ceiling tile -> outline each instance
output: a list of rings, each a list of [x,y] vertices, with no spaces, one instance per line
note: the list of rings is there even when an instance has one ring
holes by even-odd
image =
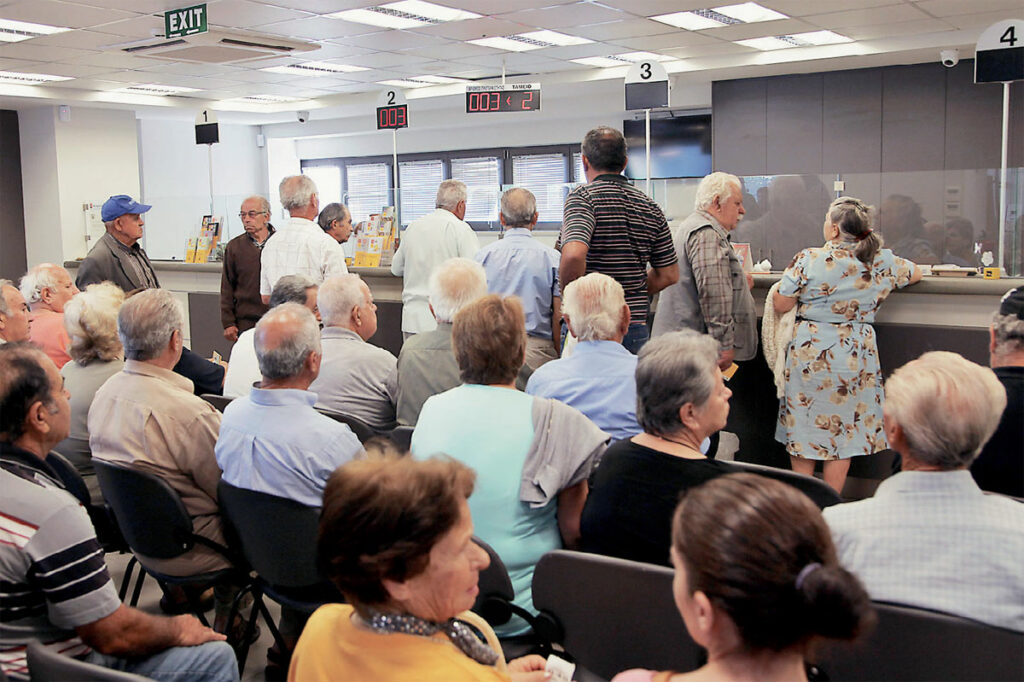
[[[936,19],[926,19],[917,21],[888,23],[869,26],[850,27],[842,30],[842,33],[856,40],[868,40],[880,38],[888,38],[898,36],[907,36],[925,33],[937,33],[945,31],[951,31],[952,27],[944,21]]]
[[[733,41],[767,36],[790,35],[803,32],[818,30],[818,26],[799,19],[787,19],[774,21],[739,24],[704,30],[699,32],[713,38],[718,38],[724,40]]]
[[[488,54],[493,54],[493,50],[488,48],[466,43],[452,43],[450,44],[433,47],[419,48],[403,50],[404,53],[415,55],[427,58],[447,59],[469,58],[477,55]]]
[[[593,24],[621,20],[629,17],[620,11],[585,2],[577,2],[571,4],[520,11],[501,15],[502,19],[517,22],[533,27],[559,30],[589,24]]]
[[[117,36],[109,42],[113,43],[122,42],[137,38],[150,38],[156,35],[162,36],[164,32],[164,21],[162,17],[152,16],[138,16],[134,18],[123,20],[95,27],[93,30]]]
[[[83,49],[98,49],[117,41],[110,34],[84,30],[74,30],[66,32],[37,37],[25,42],[32,45],[41,46],[69,47]]]
[[[441,2],[447,5],[454,6],[483,15],[496,15],[520,10],[574,3],[579,0],[462,0],[462,2]]]
[[[549,58],[564,60],[568,60],[585,57],[600,56],[604,56],[623,51],[616,46],[609,43],[601,42],[587,43],[589,44],[546,48],[537,52],[542,56]]]
[[[297,58],[297,61],[331,61],[344,63],[345,58],[355,55],[361,54],[365,54],[368,50],[362,47],[346,44],[347,39],[343,38],[336,42],[323,41],[319,43],[319,49],[308,53],[304,53]]]
[[[943,22],[960,29],[977,30],[979,34],[971,42],[976,43],[981,31],[993,24],[1007,18],[1007,11],[997,11],[944,17]]]
[[[417,28],[412,30],[418,33],[463,41],[485,37],[503,36],[530,31],[534,28],[518,23],[490,17],[453,22],[449,22]]]
[[[135,13],[112,9],[104,9],[55,0],[24,0],[0,7],[0,17],[7,19],[74,28],[81,28],[99,25],[136,16]]]
[[[308,18],[267,24],[259,26],[257,32],[312,40],[320,40],[368,34],[378,32],[375,27],[328,17],[316,16]]]
[[[917,0],[916,6],[927,13],[937,17],[955,16],[1000,11],[1015,11],[1019,14],[1022,9],[1022,0],[971,0],[967,3],[963,0]]]
[[[35,60],[41,62],[64,61],[76,61],[99,53],[94,51],[90,51],[71,48],[52,47],[32,45],[30,40],[16,43],[0,43],[0,56],[12,58]]]
[[[662,52],[668,49],[673,49],[706,45],[720,45],[724,41],[705,35],[700,32],[680,31],[676,33],[654,36],[624,39],[612,41],[615,46],[630,48],[632,50],[645,50]],[[608,54],[624,51],[613,47],[613,52]]]
[[[675,12],[706,8],[728,3],[717,3],[713,0],[601,0],[602,4],[619,9],[635,15],[647,17]]]
[[[718,43],[691,46],[673,49],[669,48],[660,49],[658,52],[682,59],[686,59],[743,53],[751,53],[751,49],[744,46],[729,42],[716,42]]]
[[[926,19],[931,18],[919,9],[908,4],[901,4],[888,6],[805,16],[806,21],[819,27],[834,30],[855,26],[871,26],[886,23],[892,23]]]
[[[250,28],[265,24],[306,18],[312,16],[308,13],[296,10],[277,7],[248,0],[221,0],[208,4],[208,24],[224,27],[235,28]]]
[[[452,42],[438,37],[400,30],[392,30],[385,33],[362,36],[357,36],[347,39],[345,43],[359,47],[394,50],[421,48],[448,45]]]
[[[117,69],[140,69],[147,66],[154,66],[163,63],[167,63],[159,60],[150,59],[128,55],[120,52],[106,52],[102,53],[94,53],[72,60],[76,63],[92,66],[107,67]]]
[[[225,65],[207,64],[191,62],[158,60],[159,64],[147,66],[140,70],[148,72],[155,72],[194,76],[227,76],[240,70]]]
[[[423,57],[419,55],[408,53],[379,52],[370,54],[353,57],[349,62],[353,65],[371,68],[383,68],[413,63],[423,61]]]
[[[107,9],[117,9],[130,11],[138,13],[162,13],[166,11],[181,8],[184,3],[180,0],[73,0],[77,4]]]
[[[591,25],[580,26],[569,30],[572,34],[595,40],[612,40],[624,38],[631,38],[640,36],[659,35],[676,32],[681,30],[663,23],[644,19],[628,19]]]
[[[322,15],[345,10],[361,8],[381,4],[379,0],[273,0],[273,5],[294,9],[302,10],[316,14]]]
[[[792,17],[800,17],[812,14],[819,14],[829,12],[838,12],[884,6],[900,5],[902,0],[818,0],[814,1],[802,0],[759,0],[759,4]],[[965,0],[955,0],[961,2]],[[966,0],[970,2],[974,0]]]

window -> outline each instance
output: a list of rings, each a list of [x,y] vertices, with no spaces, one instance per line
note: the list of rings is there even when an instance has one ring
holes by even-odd
[[[308,166],[302,169],[304,174],[313,180],[317,187],[319,195],[319,203],[321,208],[331,203],[342,203],[341,170],[338,166]]]
[[[435,207],[436,196],[438,187],[444,178],[444,167],[441,159],[432,159],[421,161],[399,162],[400,202],[400,218],[403,226],[433,211]]]
[[[345,165],[348,202],[347,205],[351,213],[353,223],[361,222],[367,220],[371,214],[380,213],[383,207],[390,205],[389,178],[389,166],[385,163]]]
[[[501,190],[501,164],[497,157],[451,158],[451,178],[465,182],[468,191],[466,221],[487,222],[498,222],[498,207]]]
[[[566,159],[563,153],[512,156],[512,175],[514,184],[530,190],[536,196],[537,202],[538,222],[561,222],[565,197],[567,192],[566,181]]]
[[[573,155],[573,163],[575,174],[574,181],[577,183],[586,183],[586,177],[582,162],[582,152],[575,152]]]

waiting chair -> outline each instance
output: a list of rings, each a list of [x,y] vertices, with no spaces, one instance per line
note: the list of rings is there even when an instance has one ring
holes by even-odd
[[[226,521],[238,536],[243,554],[256,573],[256,579],[249,588],[253,595],[253,607],[248,620],[250,630],[255,627],[257,613],[261,615],[271,631],[279,651],[284,652],[289,650],[263,600],[264,595],[282,605],[309,614],[325,603],[343,602],[344,598],[319,572],[316,562],[316,550],[320,508],[307,506],[286,498],[236,487],[221,480],[218,486],[219,503]],[[245,644],[237,650],[240,670],[244,669],[249,645]],[[247,632],[241,641],[248,642],[251,633]],[[236,600],[237,607],[244,592]]]
[[[395,427],[389,431],[385,432],[381,434],[392,440],[401,452],[408,453],[411,447],[411,439],[415,428],[411,426],[401,425]]]
[[[31,682],[67,682],[72,680],[76,682],[143,682],[149,679],[142,676],[111,669],[69,657],[47,648],[38,641],[31,641],[27,648],[27,658]]]
[[[192,521],[177,492],[159,476],[127,465],[94,459],[94,465],[103,495],[111,507],[126,540],[133,553],[156,559],[171,559],[185,554],[199,543],[223,555],[235,568],[225,569],[189,576],[170,576],[143,567],[128,605],[135,606],[140,596],[144,573],[148,573],[162,583],[178,585],[183,587],[207,585],[232,576],[239,578],[249,573],[243,560],[228,548],[194,532]],[[193,612],[204,624],[208,624],[196,597],[191,590],[185,589]],[[127,590],[130,574],[126,573],[121,596],[123,600]]]
[[[842,498],[833,488],[820,479],[785,469],[746,462],[735,461],[729,463],[739,471],[752,473],[783,482],[801,491],[806,495],[821,509],[840,503]]]
[[[232,397],[208,393],[204,393],[200,397],[214,407],[220,412],[223,413],[228,404],[234,399]]]
[[[998,628],[936,611],[876,602],[878,621],[876,629],[863,642],[851,644],[835,644],[823,649],[817,657],[816,665],[830,681],[897,682],[934,680],[952,681],[1024,681],[1024,634]]]
[[[605,679],[631,667],[684,672],[698,668],[705,660],[704,650],[691,639],[677,610],[672,592],[673,570],[665,567],[567,550],[555,550],[544,555],[536,566],[532,585],[534,607],[555,626],[558,641],[580,666]]]
[[[379,435],[372,427],[357,418],[342,414],[338,412],[324,408],[316,407],[317,411],[337,421],[348,425],[360,442],[364,443],[372,437]]]

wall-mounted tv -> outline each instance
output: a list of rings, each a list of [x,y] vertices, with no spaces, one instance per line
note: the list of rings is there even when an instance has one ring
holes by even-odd
[[[703,177],[712,171],[711,114],[651,119],[651,150],[652,154],[651,177],[656,179],[667,178]],[[623,129],[629,150],[629,157],[625,175],[632,179],[646,179],[645,120],[624,120]]]

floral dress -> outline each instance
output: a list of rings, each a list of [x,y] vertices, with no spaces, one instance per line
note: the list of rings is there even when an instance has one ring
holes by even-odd
[[[789,455],[805,459],[830,460],[874,453],[887,447],[882,424],[883,387],[874,330],[871,324],[881,303],[893,290],[908,285],[914,268],[912,262],[896,256],[888,248],[880,250],[870,268],[856,258],[848,243],[830,242],[823,247],[806,249],[798,254],[783,275],[779,288],[779,294],[797,298],[795,336],[786,352],[785,395],[781,400],[775,439],[785,444]]]

